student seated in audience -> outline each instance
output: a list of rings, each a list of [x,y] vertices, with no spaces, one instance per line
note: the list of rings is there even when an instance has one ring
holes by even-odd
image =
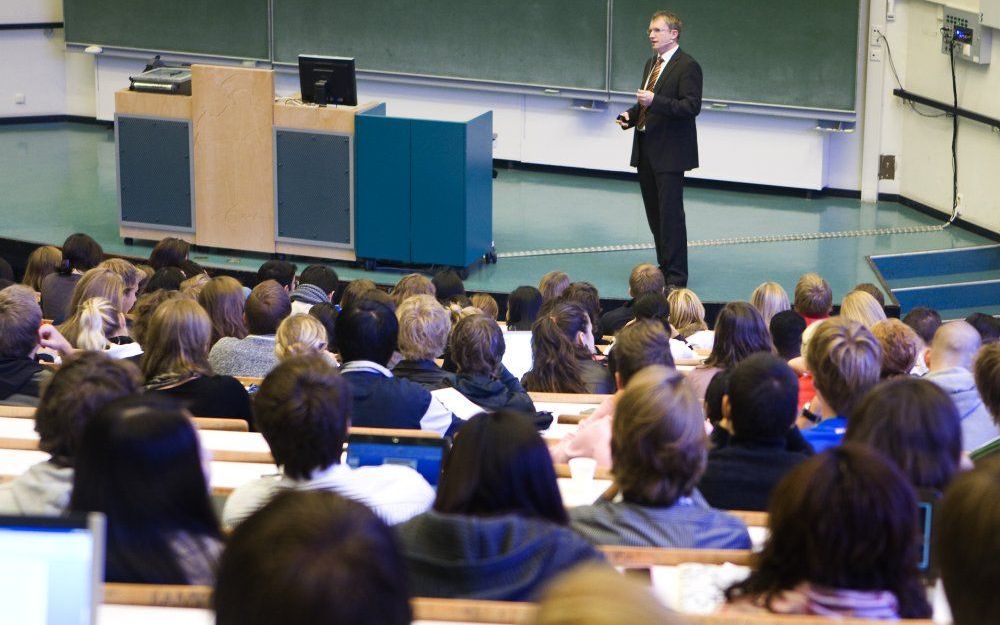
[[[145,293],[140,296],[131,314],[132,322],[131,334],[135,341],[145,348],[147,340],[146,336],[153,313],[164,302],[175,299],[191,299],[178,291],[159,290],[151,293]]]
[[[960,468],[962,449],[962,432],[958,412],[947,394],[930,381],[916,378],[902,377],[885,381],[877,385],[862,399],[849,422],[844,441],[867,444],[895,462],[917,491],[930,491],[943,492]]]
[[[793,299],[793,309],[804,318],[808,326],[825,319],[830,315],[833,300],[832,291],[827,281],[815,273],[808,273],[801,276],[795,287]]]
[[[975,328],[980,335],[982,345],[990,344],[1000,339],[1000,319],[993,316],[978,312],[968,315],[965,321]]]
[[[535,415],[534,404],[517,379],[508,372],[501,362],[505,351],[504,335],[495,321],[482,314],[474,314],[461,319],[455,326],[449,339],[450,353],[457,367],[457,373],[451,385],[471,401],[486,410],[493,411],[505,408]],[[551,423],[551,417],[547,417],[543,423],[536,423],[542,430]]]
[[[42,280],[40,289],[43,318],[50,319],[55,324],[60,324],[71,313],[70,302],[76,284],[85,272],[97,266],[103,260],[103,249],[95,240],[86,234],[76,233],[66,239],[62,248],[62,259],[57,271],[47,276]]]
[[[542,304],[558,299],[570,283],[570,279],[568,275],[561,271],[551,271],[542,276],[538,286],[538,290],[542,297]]]
[[[917,358],[917,362],[912,371],[914,375],[923,375],[927,374],[926,354],[937,330],[943,324],[939,313],[932,308],[918,306],[910,310],[903,319],[904,323],[913,329],[921,338],[924,346],[922,354]]]
[[[445,352],[451,327],[450,314],[440,304],[432,294],[421,294],[408,297],[397,307],[396,314],[399,328],[398,333],[398,348],[404,358],[394,366],[392,370],[395,377],[413,381],[430,390],[442,388],[449,385],[450,381],[454,380],[454,374],[443,369],[434,361]]]
[[[886,316],[882,307],[875,298],[865,291],[856,290],[847,294],[841,303],[840,316],[859,322],[870,330],[879,322],[885,320]]]
[[[356,426],[428,430],[451,436],[462,422],[425,388],[410,380],[395,378],[387,366],[397,345],[398,323],[392,310],[384,304],[371,300],[361,299],[341,312],[336,325],[337,340],[343,364],[341,371],[350,384],[354,403],[353,422]]]
[[[538,316],[542,303],[541,293],[533,286],[518,286],[509,296],[507,302],[506,326],[508,331],[530,331]]]
[[[908,376],[915,366],[918,358],[924,353],[924,343],[914,330],[898,319],[890,318],[877,322],[871,329],[873,334],[879,342],[882,353],[882,362],[881,375],[882,379],[901,376]]]
[[[732,368],[751,354],[759,352],[771,352],[773,348],[769,331],[758,311],[750,303],[737,301],[726,304],[722,309],[716,319],[712,351],[703,363],[688,373],[688,378],[699,400],[703,400],[709,382],[720,371]]]
[[[644,369],[632,377],[617,405],[612,430],[611,449],[614,484],[622,499],[611,500],[603,497],[593,505],[574,508],[570,511],[573,529],[595,544],[682,548],[748,549],[751,543],[745,524],[738,519],[708,506],[695,487],[705,469],[708,444],[701,407],[681,373],[666,367],[655,365]]]
[[[74,350],[52,325],[42,325],[42,313],[33,291],[24,286],[14,285],[0,290],[0,405],[38,405],[42,387],[52,374],[34,359],[39,345],[54,348],[63,356]]]
[[[787,294],[780,284],[773,282],[765,282],[758,286],[751,295],[750,304],[759,311],[766,325],[769,325],[773,317],[778,313],[792,309]]]
[[[883,293],[879,287],[872,283],[858,283],[851,291],[862,291],[867,293],[873,297],[878,302],[879,306],[884,307],[885,305],[885,298]]]
[[[299,276],[298,285],[290,294],[291,310],[292,314],[308,313],[312,306],[321,303],[327,303],[332,302],[339,283],[339,278],[335,270],[324,265],[309,265]]]
[[[221,558],[213,598],[216,625],[409,625],[412,619],[409,591],[403,562],[390,529],[363,505],[328,492],[282,492],[233,531]]]
[[[576,564],[601,558],[589,544],[570,530],[547,447],[526,415],[506,410],[474,416],[463,426],[446,460],[433,509],[395,528],[407,566],[413,595],[420,596],[521,601],[534,599],[547,581]]]
[[[599,293],[596,287],[588,282],[571,282],[557,299],[559,301],[576,303],[586,311],[591,321],[591,326],[595,344],[607,344],[600,332],[599,322],[601,315],[601,306]]]
[[[319,320],[308,314],[293,314],[283,320],[279,326],[275,336],[275,356],[280,363],[290,358],[309,355],[319,355],[332,366],[337,366],[336,360],[328,350],[328,340],[326,330]]]
[[[686,288],[672,289],[667,295],[670,308],[670,323],[679,335],[694,348],[708,351],[713,347],[714,333],[708,329],[705,319],[705,309],[701,301],[695,292]]]
[[[624,623],[636,625],[679,625],[686,622],[683,617],[670,611],[651,591],[649,585],[606,567],[596,566],[580,566],[561,576],[549,585],[541,596],[533,625],[619,625]]]
[[[996,622],[1000,609],[1000,594],[996,591],[1000,580],[1000,549],[997,544],[997,529],[1000,525],[1000,458],[992,458],[979,462],[974,470],[958,476],[948,490],[940,506],[936,530],[936,549],[940,574],[954,625],[982,625]]]
[[[216,565],[223,546],[220,528],[209,495],[204,456],[189,414],[167,398],[146,395],[122,398],[108,404],[83,426],[76,458],[70,507],[72,512],[102,512],[107,518],[105,582],[209,585],[214,582]]]
[[[254,410],[255,424],[266,440],[281,474],[266,476],[237,488],[227,499],[222,519],[226,526],[235,526],[279,492],[286,490],[328,490],[365,504],[387,523],[399,523],[427,510],[433,502],[434,491],[421,475],[409,467],[391,464],[352,468],[340,462],[351,421],[351,398],[349,384],[322,357],[313,356],[289,358],[267,375],[255,397]]]
[[[159,290],[179,291],[186,278],[182,270],[176,267],[163,267],[155,272],[151,277],[147,283],[144,292],[149,293],[155,292]]]
[[[789,430],[793,428],[797,412],[798,386],[796,373],[781,359],[765,352],[752,355],[733,368],[728,383],[728,392],[722,399],[723,423],[733,431],[727,445],[709,451],[707,468],[697,487],[707,502],[714,507],[729,510],[766,510],[771,492],[784,475],[808,457],[804,452],[788,450]]]
[[[273,280],[267,280],[255,286],[245,304],[245,317],[249,334],[241,340],[231,337],[223,337],[212,346],[209,356],[209,361],[213,369],[220,374],[251,377],[264,377],[277,363],[275,352],[275,334],[281,321],[291,314],[291,305],[287,293],[279,283]]]
[[[669,338],[661,323],[650,320],[637,320],[619,331],[609,361],[609,368],[613,374],[617,389],[615,394],[604,400],[589,416],[582,420],[576,430],[567,434],[554,446],[550,448],[554,463],[565,463],[575,457],[587,457],[595,459],[600,467],[610,468],[612,464],[611,455],[612,428],[616,406],[631,378],[642,369],[651,365],[674,366],[669,346]]]
[[[286,291],[286,295],[290,293],[296,288],[297,282],[296,276],[297,270],[297,266],[293,263],[282,260],[269,260],[262,264],[258,270],[257,275],[258,284],[271,280],[275,281]]]
[[[806,327],[805,320],[793,310],[787,310],[775,314],[771,319],[769,326],[773,344],[778,355],[787,362],[801,356],[802,335]]]
[[[417,273],[413,273],[405,275],[395,284],[390,294],[395,302],[397,309],[407,299],[412,296],[419,295],[425,295],[436,296],[436,290],[432,281],[424,275]]]
[[[313,306],[309,311],[309,315],[319,320],[326,330],[328,341],[327,349],[336,360],[336,353],[337,355],[335,326],[339,311],[335,305],[331,303],[321,303]]]
[[[444,306],[455,296],[466,296],[464,284],[461,278],[455,270],[449,268],[440,271],[433,276],[432,283],[435,289],[435,295]]]
[[[211,330],[208,316],[198,303],[185,296],[163,302],[153,313],[148,326],[141,365],[148,391],[172,397],[184,403],[185,407],[196,416],[237,418],[249,421],[251,416],[249,396],[242,384],[233,377],[215,374],[207,360]]]
[[[182,239],[174,237],[165,237],[156,244],[150,254],[149,259],[149,265],[156,271],[168,267],[172,267],[182,269],[182,265],[188,258],[190,248],[190,244]]]
[[[1000,435],[1000,430],[981,399],[972,371],[973,361],[980,346],[980,336],[972,326],[964,321],[954,321],[942,325],[937,331],[927,356],[929,372],[924,378],[933,382],[943,389],[955,404],[961,419],[964,451],[974,450]]]
[[[905,477],[891,462],[866,446],[850,443],[817,455],[798,466],[775,488],[769,508],[769,536],[747,579],[727,590],[728,610],[893,620],[901,618],[928,618],[931,611],[917,566],[917,499]]]
[[[982,400],[995,422],[1000,423],[1000,342],[995,342],[981,347],[974,364],[974,378]]]
[[[674,329],[669,323],[670,311],[669,300],[662,294],[651,293],[640,296],[635,302],[632,308],[636,321],[643,320],[655,320],[661,323],[670,337],[669,348],[673,360],[694,359],[698,356],[692,346],[678,333]]]
[[[74,346],[79,332],[79,315],[81,311],[81,304],[91,298],[98,297],[110,302],[114,308],[116,317],[122,312],[125,301],[125,288],[124,281],[116,272],[98,267],[87,271],[79,280],[75,287],[69,303],[68,316],[62,324],[56,325],[61,332]],[[127,336],[127,330],[121,327],[123,335]]]
[[[113,272],[121,278],[123,285],[123,297],[120,310],[125,315],[129,314],[135,306],[138,295],[140,283],[144,275],[136,266],[126,260],[119,258],[111,258],[104,261],[98,265],[98,269],[104,269]]]
[[[92,297],[82,302],[74,313],[60,329],[75,348],[90,351],[101,351],[113,358],[129,358],[141,355],[142,348],[127,335],[125,316],[112,305],[110,301],[102,297]],[[120,345],[115,341],[124,341]]]
[[[834,317],[819,323],[806,348],[805,360],[816,390],[816,395],[804,416],[798,422],[804,437],[818,453],[839,444],[846,430],[848,421],[860,399],[879,382],[881,367],[881,351],[878,342],[868,329],[860,323],[840,317]]]
[[[61,515],[68,507],[73,478],[73,468],[78,450],[81,431],[87,421],[111,401],[138,392],[141,382],[140,371],[130,363],[113,360],[100,353],[79,353],[66,359],[46,387],[35,415],[35,429],[40,436],[39,449],[50,454],[50,458],[33,466],[14,480],[0,485],[0,514],[27,515]]]
[[[377,290],[375,283],[367,279],[356,279],[347,284],[341,295],[340,302],[340,310],[343,311],[350,307],[358,297],[367,292],[373,290]]]
[[[40,294],[41,282],[49,275],[56,272],[62,261],[62,254],[58,247],[50,246],[39,246],[29,255],[21,284]]]
[[[245,317],[245,307],[246,297],[242,286],[235,278],[228,276],[220,276],[210,279],[198,294],[197,300],[210,317],[212,329],[211,342],[213,346],[222,338],[229,337],[239,340],[245,338],[248,334]]]
[[[614,390],[613,379],[605,366],[594,360],[594,346],[591,322],[587,312],[577,304],[569,302],[557,302],[543,315],[539,317],[532,329],[533,368],[523,376],[522,383],[527,390],[541,392],[611,394]]]
[[[636,266],[631,271],[628,282],[629,286],[628,292],[630,300],[621,306],[604,313],[600,318],[599,328],[601,334],[609,336],[613,335],[635,317],[634,312],[632,308],[638,298],[648,294],[664,294],[665,284],[663,274],[657,266],[649,263],[644,263]]]
[[[484,315],[495,321],[499,319],[499,306],[495,298],[491,295],[487,293],[474,293],[470,298],[473,306],[481,310]]]

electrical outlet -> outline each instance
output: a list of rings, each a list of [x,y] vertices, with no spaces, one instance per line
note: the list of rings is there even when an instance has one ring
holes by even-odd
[[[23,105],[26,101],[26,97],[24,93],[14,93],[14,103],[19,105]]]
[[[876,48],[869,49],[869,62],[873,62],[877,63],[882,61],[882,52],[881,48]]]
[[[881,47],[883,35],[882,26],[872,26],[870,36],[870,45],[873,47]]]

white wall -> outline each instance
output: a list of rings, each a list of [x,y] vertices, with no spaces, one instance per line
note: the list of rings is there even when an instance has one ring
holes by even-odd
[[[629,171],[630,133],[621,132],[612,122],[624,103],[613,103],[602,112],[574,110],[565,98],[483,91],[362,79],[358,82],[360,99],[387,101],[390,114],[437,117],[473,116],[485,110],[494,111],[495,157],[534,164],[566,166],[612,171]],[[692,173],[693,177],[813,189],[825,188],[861,189],[862,120],[853,134],[832,134],[815,131],[816,120],[707,110],[698,118],[702,167]],[[0,32],[0,116],[67,114],[112,120],[115,91],[128,86],[128,76],[140,70],[147,59],[144,54],[126,58],[64,50],[61,30],[48,33],[38,30]],[[886,76],[881,100],[880,153],[897,155],[897,178],[878,184],[881,193],[897,193],[946,211],[950,202],[950,125],[947,120],[921,118],[890,91],[896,86],[886,58],[880,65],[868,64],[867,71],[883,71]],[[923,0],[895,0],[896,19],[886,29],[901,80],[907,89],[945,102],[950,99],[947,57],[938,51],[939,5]],[[1000,232],[1000,217],[995,170],[1000,160],[1000,137],[981,124],[962,121],[959,147],[960,187],[965,199],[964,219]],[[995,117],[1000,116],[1000,70],[959,64],[960,105]],[[61,21],[61,0],[0,0],[0,23]],[[278,95],[289,95],[298,90],[295,74],[281,71],[275,81]],[[1000,63],[1000,36],[998,32],[992,62]],[[974,10],[980,0],[952,0]],[[26,104],[14,105],[14,93],[25,93]],[[873,12],[882,6],[882,0],[873,0]]]

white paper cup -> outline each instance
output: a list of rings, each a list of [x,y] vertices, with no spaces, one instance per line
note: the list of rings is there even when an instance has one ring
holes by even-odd
[[[597,460],[587,457],[577,457],[569,460],[569,466],[572,479],[578,482],[591,482],[594,478],[597,466]]]

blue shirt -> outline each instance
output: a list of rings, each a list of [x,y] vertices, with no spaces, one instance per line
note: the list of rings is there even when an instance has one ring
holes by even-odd
[[[812,445],[817,454],[822,452],[829,448],[834,447],[840,444],[846,431],[847,421],[846,417],[832,417],[821,422],[814,427],[801,431],[803,438]]]

